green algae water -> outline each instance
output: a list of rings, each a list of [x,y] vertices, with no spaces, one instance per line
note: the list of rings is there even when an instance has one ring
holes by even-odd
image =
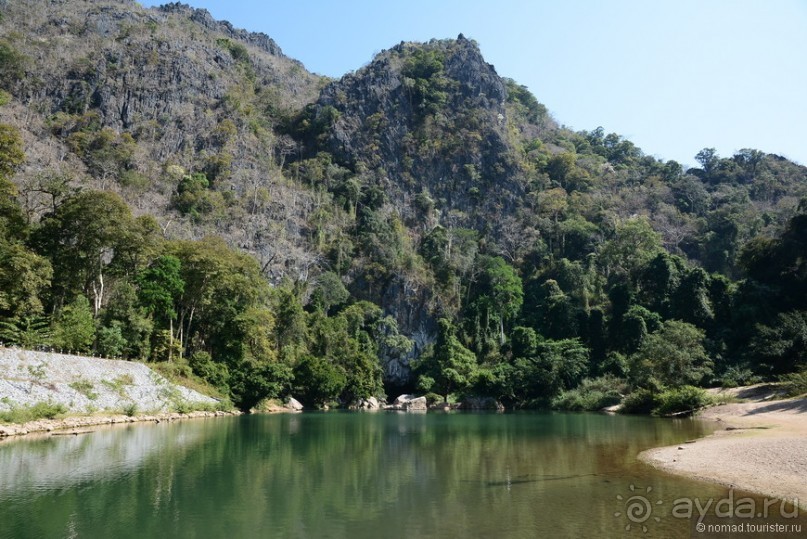
[[[79,436],[49,436],[0,442],[0,538],[110,537],[119,538],[212,538],[271,537],[287,538],[606,537],[691,537],[694,521],[670,516],[672,501],[684,497],[725,498],[728,489],[665,475],[637,461],[636,454],[650,447],[680,443],[707,434],[711,427],[698,421],[581,414],[401,414],[380,412],[247,416],[99,429]],[[639,500],[646,515],[628,507]]]

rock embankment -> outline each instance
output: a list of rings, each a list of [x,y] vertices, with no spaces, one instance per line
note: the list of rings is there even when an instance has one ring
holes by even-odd
[[[0,347],[0,411],[9,411],[44,403],[63,406],[70,414],[92,415],[104,412],[108,414],[126,412],[133,416],[137,412],[151,414],[189,410],[214,408],[219,404],[216,400],[192,390],[172,383],[143,363],[59,354]]]
[[[42,432],[60,431],[58,433],[64,435],[76,435],[88,433],[86,429],[90,427],[125,424],[140,422],[151,422],[155,423],[168,422],[184,419],[204,418],[237,415],[242,413],[237,411],[196,411],[187,413],[163,413],[128,416],[124,415],[106,415],[71,417],[60,419],[42,419],[20,424],[0,424],[0,437],[20,436]]]

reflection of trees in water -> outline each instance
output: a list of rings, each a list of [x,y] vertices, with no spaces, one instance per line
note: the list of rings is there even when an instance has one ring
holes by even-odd
[[[56,439],[0,448],[0,472],[14,467],[22,458],[34,462],[42,458],[54,469],[47,487],[59,489],[23,501],[0,504],[0,518],[16,536],[64,536],[69,527],[82,536],[102,535],[119,537],[182,536],[226,537],[259,536],[304,537],[322,536],[325,529],[331,537],[393,536],[448,537],[463,529],[472,535],[498,536],[510,530],[552,531],[554,536],[586,535],[594,522],[613,520],[612,499],[623,490],[619,478],[640,450],[661,443],[672,443],[697,435],[698,427],[674,429],[671,423],[645,418],[606,417],[594,415],[352,414],[332,413],[249,417],[173,425],[168,428],[137,427],[123,431],[100,432],[66,441],[60,450]],[[587,508],[594,516],[570,519],[569,511],[606,497],[609,502]],[[35,483],[17,479],[16,493]],[[13,462],[5,455],[10,447],[18,455]],[[31,514],[48,516],[30,523]]]

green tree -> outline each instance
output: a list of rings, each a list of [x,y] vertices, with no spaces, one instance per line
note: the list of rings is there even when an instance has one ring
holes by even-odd
[[[267,307],[260,305],[256,305],[247,308],[235,318],[236,323],[240,333],[241,356],[254,360],[260,363],[275,362],[277,358],[277,344],[275,338],[276,321],[274,313]]]
[[[132,226],[131,212],[125,202],[117,195],[108,192],[84,191],[70,198],[53,213],[45,217],[35,234],[34,241],[39,250],[50,258],[54,269],[54,281],[57,297],[64,299],[83,292],[92,298],[93,313],[97,315],[105,299],[108,272],[115,264],[124,250],[120,248]]]
[[[347,301],[350,295],[339,276],[332,272],[324,272],[317,278],[315,287],[310,300],[312,306],[316,309],[321,309],[327,312],[334,306],[338,305]]]
[[[42,300],[50,286],[53,272],[49,260],[32,252],[21,244],[8,242],[0,238],[0,313],[5,313],[11,316],[21,316],[25,317],[39,315],[44,311]]]
[[[23,150],[22,139],[18,129],[6,124],[0,124],[0,241],[14,241],[26,239],[27,227],[25,216],[17,200],[18,192],[17,187],[10,180],[13,174],[26,158]]]
[[[486,315],[489,319],[491,313],[498,324],[500,344],[505,343],[505,322],[515,319],[521,308],[523,301],[523,289],[522,282],[515,269],[511,266],[501,257],[482,257],[480,264],[482,274],[479,285],[479,292],[480,296],[487,299],[483,304],[493,312]]]
[[[562,340],[548,340],[538,345],[538,353],[543,360],[552,366],[552,373],[558,389],[570,389],[576,387],[589,372],[589,350],[577,339],[564,339]]]
[[[17,201],[18,190],[14,184],[0,176],[0,241],[21,241],[26,238],[28,231],[26,220],[21,207]]]
[[[298,292],[290,281],[286,280],[272,291],[272,300],[273,310],[276,316],[277,340],[278,350],[303,346],[307,339],[307,319]]]
[[[447,90],[451,83],[444,73],[444,58],[442,52],[421,48],[417,48],[406,60],[401,72],[404,77],[403,85],[407,92],[409,99],[418,119],[422,120],[428,115],[438,113],[447,102],[448,96]]]
[[[630,219],[623,223],[616,226],[613,237],[602,245],[599,255],[599,262],[606,276],[616,273],[629,275],[660,253],[663,249],[660,235],[654,231],[648,219],[644,217]]]
[[[185,284],[181,276],[181,263],[177,257],[169,255],[163,255],[154,260],[152,264],[141,272],[137,278],[139,299],[146,311],[160,324],[168,323],[169,339],[169,349],[168,361],[172,360],[173,343],[175,335],[174,325],[177,315],[175,306],[184,291]]]
[[[133,283],[128,280],[121,280],[116,282],[108,297],[108,302],[102,317],[104,327],[120,326],[121,335],[125,341],[124,348],[121,353],[124,357],[145,360],[151,356],[151,349],[154,321],[140,304],[137,291]],[[99,334],[99,348],[101,338]]]
[[[226,364],[214,361],[209,353],[204,351],[197,351],[189,357],[188,363],[194,373],[224,393],[239,394],[247,394],[244,390],[237,387],[238,384],[232,384],[235,386],[232,392],[230,388],[230,370]],[[245,377],[249,374],[245,373],[241,375]],[[238,402],[237,397],[232,400]],[[242,383],[247,381],[242,378]]]
[[[10,89],[15,82],[23,78],[25,74],[26,57],[19,52],[9,43],[4,40],[0,42],[0,88]]]
[[[531,406],[546,406],[563,390],[576,387],[589,372],[589,351],[578,339],[566,339],[562,340],[548,340],[536,342],[532,353],[528,353],[528,348],[519,352],[526,355],[514,355],[512,367],[507,374],[514,398],[521,404]],[[527,331],[524,336],[530,336]]]
[[[141,272],[138,276],[138,293],[140,301],[147,311],[167,320],[176,318],[175,301],[184,292],[185,284],[181,276],[181,263],[177,257],[170,255],[163,255],[154,260],[152,264]]]
[[[309,338],[308,348],[313,355],[330,359],[343,370],[346,376],[344,388],[340,396],[347,403],[372,396],[379,396],[383,394],[382,379],[382,371],[378,355],[379,349],[387,338],[387,344],[398,344],[394,334],[382,335],[377,333],[377,324],[383,319],[381,309],[372,303],[361,301],[348,307],[337,315],[328,318],[320,311],[310,317]],[[397,332],[397,325],[393,326],[387,324],[386,330]]]
[[[464,347],[456,337],[454,328],[449,320],[442,318],[438,321],[438,336],[431,357],[423,358],[417,370],[421,371],[418,384],[425,391],[433,391],[442,395],[446,403],[451,393],[464,391],[473,385],[478,368],[476,357],[471,351]]]
[[[61,310],[54,323],[54,344],[61,348],[78,352],[89,352],[95,339],[95,325],[93,313],[89,302],[85,296],[79,294]]]
[[[218,376],[225,375],[229,384],[234,404],[243,411],[248,411],[265,398],[273,398],[281,395],[288,390],[294,377],[292,370],[289,366],[279,362],[262,362],[249,359],[244,359],[238,363],[229,371],[229,375],[223,374],[227,371],[218,371]],[[305,382],[311,382],[310,378]]]
[[[661,252],[648,262],[639,275],[638,282],[640,303],[649,309],[665,316],[671,316],[673,301],[673,295],[678,287],[680,279],[680,274],[683,269],[684,263],[680,258],[672,256],[666,252]]]
[[[700,163],[706,179],[710,179],[718,167],[720,159],[719,156],[714,148],[704,148],[695,155],[695,159]]]
[[[185,286],[177,302],[179,342],[185,353],[194,351],[193,346],[202,342],[215,359],[241,356],[241,341],[243,334],[239,327],[238,316],[251,307],[265,305],[269,298],[269,287],[262,275],[258,263],[253,257],[230,248],[219,238],[208,238],[198,241],[182,241],[169,243],[166,252],[180,260],[180,277]]]
[[[673,311],[675,318],[685,321],[703,328],[707,327],[712,321],[714,317],[709,297],[710,277],[702,268],[695,267],[685,273],[673,296]]]
[[[207,176],[203,173],[194,173],[183,177],[179,182],[176,193],[172,200],[172,205],[184,215],[188,215],[193,221],[198,222],[205,216],[214,213],[219,209],[225,206],[224,198],[220,192],[212,190]]]
[[[0,342],[16,345],[26,349],[30,349],[51,344],[52,340],[52,334],[48,318],[40,316],[22,316],[8,318],[0,321]]]
[[[127,341],[123,335],[121,322],[117,321],[113,321],[112,325],[99,327],[96,334],[98,349],[99,353],[104,356],[113,358],[122,357],[126,350]]]
[[[748,354],[753,361],[758,363],[758,370],[765,374],[782,374],[795,371],[807,365],[807,311],[790,311],[777,314],[774,325],[760,324],[755,328]]]
[[[659,330],[647,336],[637,351],[630,359],[630,377],[634,383],[642,387],[651,387],[656,384],[668,387],[678,387],[684,385],[696,385],[704,381],[711,372],[712,364],[703,346],[704,332],[691,324],[676,320],[667,320]]]
[[[579,323],[582,318],[582,312],[570,297],[566,295],[554,279],[548,279],[539,285],[540,278],[532,281],[528,285],[526,294],[528,299],[523,310],[523,317],[543,335],[548,338],[554,339],[573,338],[579,335]]]
[[[520,326],[513,329],[511,341],[511,350],[514,357],[519,358],[530,357],[536,355],[539,337],[533,328]]]
[[[607,328],[605,316],[601,308],[593,308],[588,314],[586,324],[585,341],[590,350],[590,358],[592,365],[592,369],[599,375],[613,374],[619,376],[620,373],[610,371],[606,362],[608,346],[607,339]]]
[[[8,124],[0,124],[0,179],[9,179],[15,171],[25,160],[25,155],[23,150],[22,139],[18,129]],[[3,60],[0,60],[1,65]]]
[[[294,376],[296,391],[303,403],[309,406],[321,407],[336,399],[343,391],[347,382],[346,375],[343,369],[328,358],[318,357],[309,355],[304,357],[294,370]]]

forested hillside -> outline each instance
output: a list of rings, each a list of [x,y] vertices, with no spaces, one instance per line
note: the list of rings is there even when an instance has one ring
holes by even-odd
[[[334,81],[309,73],[265,35],[247,33],[180,3],[147,10],[133,2],[24,0],[0,5],[0,340],[172,364],[179,375],[203,377],[246,409],[262,398],[293,393],[310,407],[415,389],[436,399],[487,395],[513,406],[601,407],[629,395],[633,409],[653,408],[664,395],[695,395],[684,386],[734,385],[797,371],[807,360],[807,168],[749,148],[723,158],[707,147],[693,157],[700,167],[689,169],[648,156],[628,140],[600,128],[578,132],[562,127],[526,88],[496,73],[469,38],[397,44],[358,70]]]

